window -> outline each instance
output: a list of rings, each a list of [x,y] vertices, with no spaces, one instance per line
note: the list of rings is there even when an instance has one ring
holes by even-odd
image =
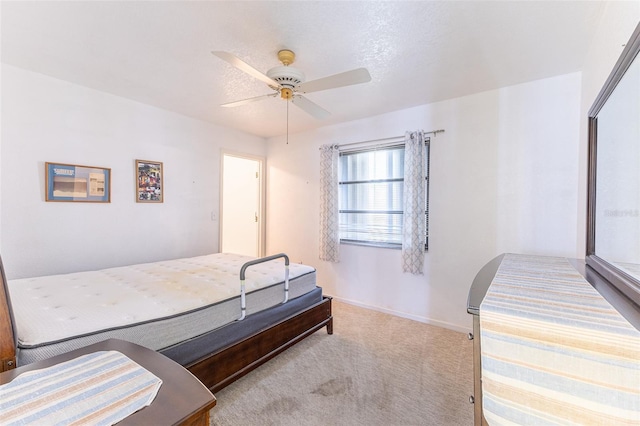
[[[339,164],[339,232],[341,242],[359,244],[401,248],[403,215],[404,157],[404,143],[382,148],[376,148],[341,152]],[[426,177],[425,181],[426,191],[425,219],[426,223],[425,248],[428,241],[428,183],[429,145],[427,141],[426,148]]]

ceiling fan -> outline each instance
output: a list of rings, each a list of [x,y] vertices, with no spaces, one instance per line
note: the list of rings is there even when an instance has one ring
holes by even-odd
[[[223,104],[220,106],[227,107],[234,107],[269,98],[274,98],[279,95],[283,99],[289,101],[317,119],[323,119],[328,117],[330,113],[301,94],[303,94],[363,83],[371,81],[371,77],[366,68],[360,68],[306,82],[304,72],[290,65],[294,62],[295,54],[292,50],[285,50],[278,51],[278,59],[284,65],[271,68],[264,74],[232,54],[224,51],[212,51],[214,55],[253,77],[266,83],[275,92],[269,94]]]

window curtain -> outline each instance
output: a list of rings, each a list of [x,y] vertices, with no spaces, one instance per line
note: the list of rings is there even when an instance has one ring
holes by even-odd
[[[425,188],[425,162],[426,152],[424,134],[420,131],[415,132],[406,132],[405,137],[403,210],[402,260],[402,266],[403,272],[408,272],[417,275],[423,275],[426,231],[425,214],[426,197]]]
[[[323,145],[320,149],[320,236],[319,259],[332,262],[339,262],[339,189],[338,185],[339,179],[338,173],[339,155],[338,145]]]

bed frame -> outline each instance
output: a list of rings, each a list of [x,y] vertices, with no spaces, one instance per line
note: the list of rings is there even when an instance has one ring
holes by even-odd
[[[331,305],[331,297],[324,296],[322,301],[289,316],[272,325],[263,328],[250,335],[231,343],[204,356],[199,359],[184,366],[213,392],[218,391],[251,371],[311,334],[326,326],[328,334],[333,334],[333,321]],[[2,282],[0,288],[0,372],[16,368],[17,335],[4,268],[0,258],[0,278]]]

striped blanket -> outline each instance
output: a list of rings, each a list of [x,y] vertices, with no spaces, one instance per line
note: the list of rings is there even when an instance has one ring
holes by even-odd
[[[623,425],[640,424],[640,332],[630,324],[563,258],[506,254],[480,307],[482,382],[484,415],[489,425],[541,425],[554,424]]]
[[[44,369],[29,371],[20,375],[10,382],[0,387],[0,425],[78,425],[82,424],[99,425],[112,425],[148,405],[153,401],[162,383],[160,379],[121,353],[114,351],[101,351],[82,356]]]

